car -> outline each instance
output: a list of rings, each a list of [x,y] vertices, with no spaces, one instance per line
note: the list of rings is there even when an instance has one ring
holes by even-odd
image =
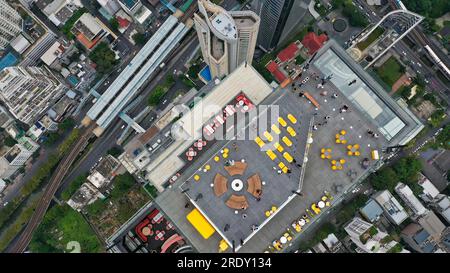
[[[122,131],[125,127],[125,125],[122,125],[121,127]]]
[[[306,78],[302,80],[302,82],[303,84],[309,81],[309,77],[306,77]]]
[[[402,51],[402,54],[406,56],[407,55],[405,51]]]

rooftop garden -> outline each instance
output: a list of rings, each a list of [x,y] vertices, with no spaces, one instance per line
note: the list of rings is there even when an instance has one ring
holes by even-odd
[[[363,51],[364,50],[368,47],[379,37],[384,33],[384,29],[380,27],[378,27],[363,41],[359,42],[356,46],[357,46],[359,50]]]
[[[379,67],[375,69],[376,72],[380,77],[388,86],[392,87],[392,86],[405,72],[405,67],[402,66],[395,58],[391,56],[384,64]]]

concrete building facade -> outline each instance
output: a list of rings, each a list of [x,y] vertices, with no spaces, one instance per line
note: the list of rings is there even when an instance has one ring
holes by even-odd
[[[7,0],[0,0],[0,50],[4,49],[22,30],[22,25],[23,21],[18,12],[5,1]]]
[[[12,175],[22,166],[24,165],[27,160],[31,157],[33,152],[28,150],[24,146],[20,144],[16,144],[1,157],[0,158],[0,178],[5,179],[9,178]]]
[[[0,72],[0,99],[4,102],[8,109],[14,117],[23,122],[30,125],[34,123],[47,109],[50,105],[50,103],[62,95],[64,89],[62,84],[46,69],[37,67],[25,67],[17,66],[15,67],[8,67]]]
[[[199,0],[198,3],[200,13],[194,14],[194,20],[203,56],[205,61],[209,66],[212,77],[223,77],[229,74],[243,62],[247,62],[251,64],[257,39],[260,22],[260,18],[252,11],[227,11],[221,7],[205,0]]]

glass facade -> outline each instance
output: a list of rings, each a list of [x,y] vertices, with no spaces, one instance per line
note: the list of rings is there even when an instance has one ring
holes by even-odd
[[[258,44],[267,50],[273,49],[277,44],[283,31],[287,19],[290,11],[295,0],[257,0],[255,8],[255,12],[259,15],[261,19],[260,28],[264,30],[259,32],[258,40]]]

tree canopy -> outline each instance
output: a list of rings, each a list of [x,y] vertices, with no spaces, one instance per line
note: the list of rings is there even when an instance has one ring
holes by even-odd
[[[96,46],[93,51],[89,54],[89,58],[94,62],[95,62],[97,66],[96,69],[97,73],[101,74],[105,74],[109,73],[118,62],[116,59],[116,56],[113,50],[110,49],[108,44],[106,42],[102,42]]]

